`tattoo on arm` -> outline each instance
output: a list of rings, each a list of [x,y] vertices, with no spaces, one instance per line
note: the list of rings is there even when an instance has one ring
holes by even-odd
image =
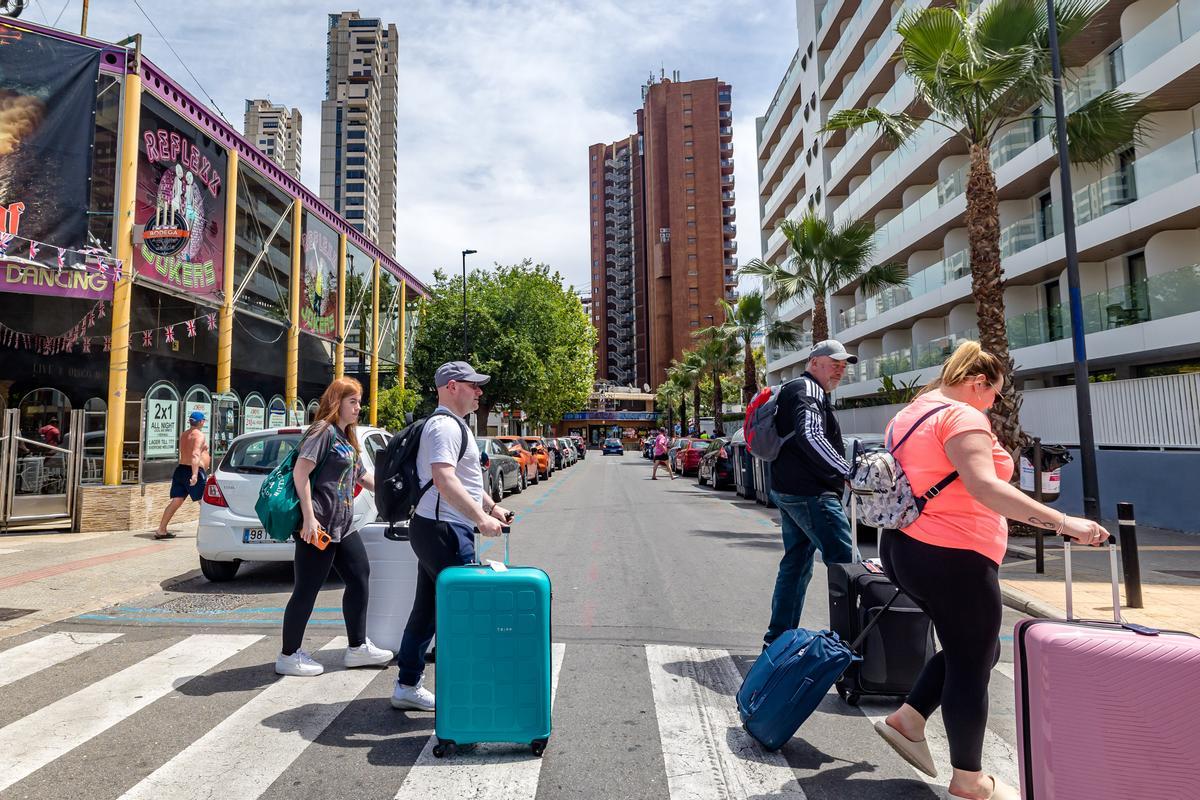
[[[1052,530],[1056,528],[1057,524],[1055,522],[1035,516],[1030,516],[1027,521],[1034,526]]]

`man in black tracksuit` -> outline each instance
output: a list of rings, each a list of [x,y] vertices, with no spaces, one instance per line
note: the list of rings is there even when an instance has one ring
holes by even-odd
[[[772,466],[771,498],[779,508],[785,553],[780,562],[772,602],[770,623],[763,640],[768,645],[784,632],[798,627],[817,549],[821,551],[824,563],[848,563],[852,558],[849,524],[840,499],[851,468],[844,458],[844,446],[829,396],[845,374],[846,366],[858,362],[837,340],[826,340],[813,346],[804,375],[781,386],[777,401],[776,424],[779,435],[787,438]]]

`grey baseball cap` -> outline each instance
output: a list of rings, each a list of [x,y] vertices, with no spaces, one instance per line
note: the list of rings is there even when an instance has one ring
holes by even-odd
[[[438,389],[445,386],[451,381],[476,383],[482,385],[490,381],[490,376],[481,374],[475,371],[471,365],[463,361],[446,362],[435,371],[435,384]]]
[[[848,352],[842,343],[833,339],[829,339],[820,342],[814,345],[810,353],[809,358],[820,356],[827,356],[836,360],[844,361],[850,364],[857,364],[858,358]]]

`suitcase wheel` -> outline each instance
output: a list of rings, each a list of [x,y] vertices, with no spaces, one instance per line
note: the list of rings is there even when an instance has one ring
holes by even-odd
[[[835,687],[839,696],[850,706],[858,706],[862,696],[857,693],[849,691],[840,681]]]
[[[536,757],[542,757],[548,740],[549,739],[537,739],[531,742],[531,752]]]
[[[436,758],[442,758],[448,756],[454,756],[457,751],[456,743],[452,740],[439,740],[438,744],[433,747],[432,752]]]

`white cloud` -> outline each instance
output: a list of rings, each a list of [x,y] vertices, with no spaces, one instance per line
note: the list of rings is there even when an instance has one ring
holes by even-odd
[[[611,142],[632,133],[642,85],[650,74],[678,69],[685,80],[718,77],[732,85],[740,258],[743,263],[759,254],[755,118],[764,112],[796,46],[794,0],[698,0],[689,3],[550,0],[414,0],[405,4],[365,2],[360,13],[395,22],[400,32],[398,260],[419,277],[428,278],[435,267],[457,268],[461,248],[478,249],[474,264],[511,263],[526,257],[551,264],[578,286],[588,285],[587,147],[595,142]],[[212,0],[202,7],[172,0],[141,0],[142,5],[237,129],[241,128],[245,98],[263,96],[301,109],[304,119],[303,181],[316,191],[319,182],[320,104],[324,97],[326,16],[343,8],[265,0],[250,5],[232,0]],[[146,54],[202,100],[199,90],[135,6],[124,3],[91,3],[89,34],[112,41],[142,31]],[[42,9],[53,20],[55,0],[39,0],[26,15],[40,23]],[[60,26],[77,25],[81,0],[70,0]]]

